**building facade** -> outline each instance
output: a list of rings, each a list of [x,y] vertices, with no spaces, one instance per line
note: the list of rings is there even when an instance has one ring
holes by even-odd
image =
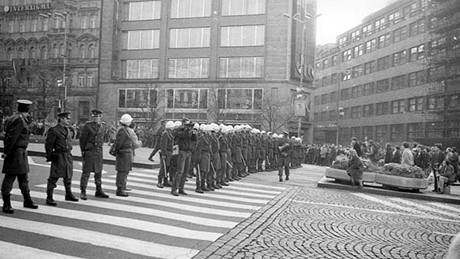
[[[460,138],[460,118],[458,114],[460,95],[460,87],[457,81],[449,81],[451,92],[442,92],[440,86],[448,81],[438,80],[439,66],[434,66],[432,60],[438,51],[436,46],[440,45],[440,36],[433,33],[433,29],[440,25],[440,19],[433,18],[431,13],[441,5],[434,0],[403,0],[392,4],[366,17],[361,24],[338,36],[336,46],[328,48],[317,54],[315,67],[318,72],[316,75],[314,97],[314,140],[318,143],[333,143],[338,142],[344,144],[349,143],[351,137],[356,137],[362,140],[366,138],[375,140],[382,143],[389,142],[399,143],[406,140],[424,142],[430,138],[433,142],[441,139]],[[458,32],[458,26],[446,29]],[[449,20],[458,21],[458,13],[456,18],[450,16]],[[444,113],[458,116],[441,116]]]
[[[8,115],[15,111],[15,100],[23,98],[33,100],[32,113],[36,119],[53,119],[56,112],[63,109],[72,111],[72,120],[80,123],[89,119],[90,110],[96,106],[96,100],[99,70],[99,43],[101,0],[0,0],[0,67],[1,99],[2,115]]]
[[[180,119],[185,116],[194,121],[203,122],[209,121],[229,124],[246,123],[269,130],[290,129],[296,133],[298,117],[293,116],[293,90],[300,85],[298,66],[301,54],[304,53],[306,62],[302,74],[303,87],[311,87],[312,81],[310,73],[313,64],[315,43],[314,20],[307,21],[304,49],[302,53],[302,25],[284,15],[293,15],[299,11],[304,16],[304,10],[314,15],[316,11],[316,2],[312,0],[305,1],[249,0],[183,0],[155,1],[103,0],[102,22],[105,26],[101,33],[100,82],[98,96],[98,106],[106,112],[106,120],[117,121],[123,113],[130,113],[140,124],[166,119]],[[311,128],[303,115],[301,119],[302,135]],[[274,120],[284,121],[282,125]]]

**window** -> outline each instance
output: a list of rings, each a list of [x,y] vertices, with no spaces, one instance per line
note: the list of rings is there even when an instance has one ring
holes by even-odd
[[[78,77],[77,86],[80,87],[85,87],[85,82],[86,78],[84,74],[79,74]]]
[[[427,122],[426,125],[426,137],[429,138],[439,138],[443,137],[443,127],[444,122]]]
[[[86,16],[82,16],[81,19],[81,29],[87,29],[88,27],[88,17]]]
[[[90,72],[87,76],[87,87],[94,87],[94,75],[91,73]]]
[[[409,25],[409,32],[410,36],[414,36],[425,32],[425,20],[423,19],[421,19],[417,21],[410,24]]]
[[[433,67],[429,68],[428,73],[429,78],[431,81],[435,81],[439,79],[440,78],[445,76],[447,71],[446,70],[446,66],[439,66],[437,67]]]
[[[220,66],[219,74],[221,78],[259,78],[263,77],[264,61],[264,57],[233,57],[229,58],[220,58],[219,62]]]
[[[364,54],[364,44],[361,44],[355,47],[354,47],[353,51],[354,49],[354,57],[358,57]]]
[[[341,92],[341,100],[348,100],[350,97],[350,89],[348,88],[344,89],[342,89]]]
[[[376,115],[383,115],[388,114],[389,110],[389,103],[387,102],[380,102],[382,103],[377,103],[376,106]]]
[[[327,68],[328,66],[328,59],[324,59],[322,63],[323,68]]]
[[[375,61],[371,61],[364,64],[364,73],[365,75],[370,74],[376,71],[377,71],[377,61],[373,60]]]
[[[361,137],[361,128],[359,127],[352,127],[351,130],[351,136],[354,137],[358,138],[359,140]]]
[[[389,90],[389,79],[383,79],[385,80],[380,80],[376,82],[376,93],[380,93],[385,92]]]
[[[352,98],[357,98],[362,96],[362,85],[357,85],[359,86],[355,86],[351,88],[351,92]]]
[[[415,138],[419,138],[423,137],[424,133],[424,128],[422,123],[410,123],[408,124],[407,125],[407,137],[409,140],[413,140]]]
[[[369,82],[371,83],[367,83],[363,85],[363,95],[366,96],[371,95],[375,93],[375,83],[373,82]]]
[[[379,48],[383,48],[389,46],[391,43],[391,34],[389,33],[387,33],[378,37],[378,46]]]
[[[348,44],[348,40],[347,36],[344,36],[338,39],[339,47],[342,47]]]
[[[207,103],[208,89],[166,89],[167,97],[167,108],[188,109],[203,109],[207,108]]]
[[[328,103],[329,100],[328,95],[329,94],[322,94],[321,97],[321,104],[325,104]]]
[[[402,76],[397,76],[392,78],[391,81],[391,88],[392,90],[401,89],[407,87],[407,79],[406,75],[400,75]]]
[[[386,56],[377,60],[377,70],[379,71],[384,70],[389,68],[391,64],[391,56]]]
[[[393,39],[395,43],[400,42],[398,41],[402,41],[406,39],[407,39],[408,35],[407,26],[403,26],[403,27],[396,29],[393,33]]]
[[[369,53],[375,51],[377,48],[377,40],[375,39],[371,39],[373,40],[368,41],[365,43],[366,49],[366,53]]]
[[[156,104],[157,100],[157,89],[119,89],[119,99],[118,108],[142,108],[149,107],[154,108],[158,105]]]
[[[381,18],[375,21],[374,26],[375,24],[375,29],[378,31],[383,29],[387,27],[386,20],[386,18],[384,17]]]
[[[333,84],[337,84],[338,82],[338,75],[337,73],[333,73],[332,75],[331,73],[331,78],[330,83]]]
[[[388,16],[388,22],[391,24],[395,24],[401,21],[401,13],[398,9],[398,11],[396,11],[392,13]]]
[[[410,98],[408,102],[409,102],[408,112],[422,111],[423,109],[424,102],[424,98],[422,97],[419,97],[415,98]]]
[[[180,29],[170,29],[170,41],[169,48],[191,48],[210,47],[210,28],[184,28]]]
[[[139,79],[158,78],[159,76],[159,59],[143,59],[141,60],[127,60],[123,62],[126,70],[125,74],[125,78],[128,79]]]
[[[143,1],[139,2],[130,2],[129,5],[129,11],[128,20],[130,21],[143,20],[160,19],[161,5],[161,1]]]
[[[37,19],[33,19],[31,22],[31,31],[33,32],[37,32],[38,30],[38,21]]]
[[[400,100],[392,101],[392,114],[404,113],[405,112],[406,100],[402,99],[404,100]]]
[[[237,26],[221,27],[221,46],[225,47],[234,46],[263,46],[265,41],[265,25],[252,25],[250,26]]]
[[[454,94],[456,95],[452,95],[448,96],[447,105],[448,109],[454,109],[460,106],[460,95],[458,94]]]
[[[94,15],[90,17],[90,27],[91,29],[95,29],[97,26],[97,19],[98,17]]]
[[[20,20],[19,23],[19,32],[25,32],[26,28],[26,21],[24,20]]]
[[[344,51],[342,54],[342,61],[348,61],[352,59],[352,50],[351,49]]]
[[[356,118],[360,118],[362,114],[362,107],[360,106],[353,106],[355,107],[351,107],[351,117],[352,119]]]
[[[36,47],[32,47],[30,48],[29,57],[33,59],[37,58],[37,52],[35,48]]]
[[[352,68],[352,77],[354,78],[358,77],[363,76],[364,72],[363,67],[363,65],[359,65]]]
[[[89,120],[90,109],[90,105],[89,101],[79,101],[79,120],[81,121],[85,121]]]
[[[460,138],[460,121],[458,120],[454,121],[447,121],[446,124],[446,130],[447,136],[445,137],[452,138]]]
[[[320,104],[320,96],[315,96],[314,99],[314,104],[316,105]]]
[[[245,15],[264,14],[266,9],[265,4],[266,0],[222,0],[222,15],[226,16],[227,15]]]
[[[44,31],[48,31],[49,27],[49,18],[42,18],[42,30]]]
[[[386,140],[387,136],[387,126],[385,125],[380,125],[375,127],[375,136],[377,141],[381,141]]]
[[[48,55],[46,46],[42,46],[40,50],[40,59],[44,59],[43,60],[47,59],[47,57]]]
[[[408,76],[409,80],[409,87],[411,87],[424,84],[427,82],[426,75],[426,71],[424,70],[420,71],[419,71],[411,73]]]
[[[79,57],[82,59],[86,58],[86,48],[84,44],[81,44],[79,47]]]
[[[371,24],[369,24],[367,25],[362,28],[363,34],[365,36],[369,36],[373,34],[373,25]]]
[[[96,49],[94,45],[92,44],[90,44],[88,48],[89,58],[96,58]]]
[[[159,48],[159,30],[139,30],[137,31],[128,31],[128,36],[127,49],[150,49]]]
[[[14,33],[15,31],[14,25],[14,21],[9,21],[8,24],[8,32],[10,33]]]
[[[209,62],[209,58],[184,58],[180,59],[169,59],[169,68],[168,77],[171,78],[208,78]]]
[[[363,115],[361,116],[365,117],[369,117],[373,116],[374,110],[374,105],[372,104],[367,104],[369,105],[364,105],[363,108]]]
[[[393,66],[396,66],[404,64],[407,62],[407,50],[402,50],[404,51],[397,52],[393,54]]]
[[[339,56],[336,55],[332,56],[332,59],[331,66],[334,66],[338,64],[338,57]]]
[[[249,110],[253,109],[258,110],[262,109],[262,105],[263,89],[238,89],[228,88],[226,89],[218,89],[218,98],[219,108],[228,109],[240,109]]]
[[[439,110],[444,109],[444,97],[442,96],[430,96],[428,99],[427,105],[427,109],[432,110]]]
[[[359,41],[361,38],[361,31],[359,30],[357,30],[351,33],[351,38],[352,42]]]
[[[417,46],[410,49],[410,61],[412,62],[426,58],[425,57],[424,44]]]
[[[393,141],[401,141],[405,140],[404,131],[404,125],[402,124],[395,124],[390,126],[390,140]]]

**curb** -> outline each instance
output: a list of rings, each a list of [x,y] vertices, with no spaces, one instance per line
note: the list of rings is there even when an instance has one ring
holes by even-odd
[[[378,187],[373,187],[365,186],[360,190],[355,189],[350,185],[340,184],[329,180],[325,176],[317,182],[317,187],[321,188],[325,188],[342,190],[372,194],[396,197],[402,198],[406,198],[422,200],[440,202],[455,204],[460,204],[460,197],[456,198],[450,197],[441,197],[423,194],[400,191],[394,191],[386,189],[381,189]]]
[[[158,164],[148,164],[136,162],[133,162],[132,165],[133,167],[147,169],[156,169],[160,168],[160,165]],[[31,156],[45,157],[47,153],[40,151],[27,150],[28,155]],[[115,165],[116,161],[115,160],[103,158],[103,164]],[[74,161],[82,161],[82,157],[80,156],[74,156],[73,154],[72,158],[73,156]],[[2,147],[0,147],[0,152],[3,152],[4,148]]]

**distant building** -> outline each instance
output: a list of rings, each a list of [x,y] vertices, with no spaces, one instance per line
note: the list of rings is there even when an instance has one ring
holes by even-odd
[[[98,79],[100,19],[100,0],[39,0],[33,1],[11,0],[0,0],[0,94],[1,112],[6,115],[14,111],[15,99],[26,98],[33,101],[32,112],[36,119],[44,119],[48,116],[53,117],[60,106],[72,111],[72,119],[77,122],[83,122],[89,119],[90,109],[96,107],[96,99]],[[65,79],[62,75],[65,67]]]
[[[280,130],[279,125],[271,124],[271,120],[286,120],[286,124],[281,126],[297,133],[298,118],[293,115],[294,90],[299,86],[299,74],[296,68],[300,63],[302,25],[284,16],[302,12],[301,19],[305,16],[299,0],[213,0],[125,1],[103,0],[103,9],[101,41],[100,80],[97,105],[106,112],[106,119],[116,121],[123,113],[130,113],[138,123],[146,123],[161,119],[176,120],[186,116],[194,121],[203,122],[210,121],[229,124],[246,123],[269,130]],[[315,42],[314,19],[307,21],[305,52],[304,87],[311,88]],[[316,13],[316,0],[307,0],[306,10],[313,18]],[[269,110],[278,110],[278,106],[286,110],[287,115],[271,119]],[[312,128],[305,116],[301,116],[302,135]]]
[[[442,26],[444,30],[458,36],[459,24],[459,7],[445,19],[433,16],[433,12],[444,6],[458,1],[430,0],[402,0],[394,3],[366,17],[361,24],[337,37],[337,47],[317,53],[315,64],[316,74],[314,97],[314,140],[318,143],[335,143],[338,129],[340,143],[347,144],[353,136],[362,140],[366,137],[381,142],[399,142],[409,140],[430,144],[436,141],[460,138],[460,118],[458,113],[460,105],[460,87],[455,76],[445,80],[438,75],[446,76],[441,67],[431,62],[439,51],[446,51],[441,35],[434,33],[433,29]],[[448,53],[458,56],[458,39]],[[450,85],[448,92],[443,90],[445,84]],[[457,65],[456,78],[460,74]]]

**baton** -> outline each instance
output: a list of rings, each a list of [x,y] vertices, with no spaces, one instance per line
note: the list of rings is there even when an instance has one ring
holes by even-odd
[[[232,170],[233,169],[233,165],[228,161],[225,162],[229,165],[229,166]]]
[[[161,156],[163,162],[165,173],[165,178],[168,179],[168,172],[166,166],[166,164],[164,156]]]
[[[197,167],[197,174],[196,178],[197,176],[197,180],[200,184],[201,182],[201,172],[200,167],[198,162]]]
[[[213,163],[214,162],[210,161],[211,166],[214,172],[213,177],[216,178],[217,174],[217,173],[213,165]]]

